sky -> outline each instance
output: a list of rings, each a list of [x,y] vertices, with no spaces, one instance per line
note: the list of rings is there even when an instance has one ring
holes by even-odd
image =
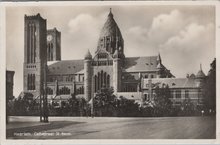
[[[61,32],[61,56],[63,60],[83,59],[88,49],[89,49],[93,56],[97,46],[100,32],[106,20],[110,8],[112,8],[112,12],[124,39],[124,51],[126,57],[145,56],[154,56],[160,54],[162,59],[162,63],[178,78],[186,77],[186,74],[197,73],[200,67],[200,63],[205,74],[207,74],[211,63],[215,57],[215,8],[212,6],[189,6],[150,5],[94,5],[86,6],[79,5],[77,6],[11,6],[6,8],[6,65],[8,70],[15,70],[14,83],[14,96],[17,97],[23,89],[23,73],[24,51],[24,15],[35,15],[38,13],[45,19],[47,19],[47,29],[51,29],[55,27]]]

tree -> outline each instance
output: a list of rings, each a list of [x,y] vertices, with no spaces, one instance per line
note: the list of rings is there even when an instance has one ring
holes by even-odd
[[[191,99],[189,98],[185,98],[185,99],[181,104],[180,109],[181,107],[180,115],[188,116],[195,115],[195,106]]]
[[[208,111],[216,112],[216,59],[214,59],[210,66],[211,66],[211,70],[210,68],[206,81],[206,82],[203,89],[204,89],[204,102],[205,106]]]
[[[172,103],[170,99],[169,99],[171,95],[170,90],[168,86],[168,85],[163,84],[161,88],[158,87],[160,86],[156,86],[155,89],[155,96],[153,102],[154,116],[169,116],[171,112],[172,107]]]
[[[25,93],[19,96],[19,97],[15,99],[14,106],[14,111],[16,115],[32,115],[31,112],[32,114],[34,110],[36,105],[36,102],[33,97],[33,94],[29,93]]]
[[[8,96],[10,97],[6,97],[6,122],[7,124],[9,119],[8,118],[9,114],[10,116],[11,110],[12,105],[11,104],[12,100],[16,97],[12,96]]]
[[[93,99],[93,103],[95,112],[95,115],[102,116],[111,116],[115,115],[116,111],[116,105],[117,99],[115,95],[113,93],[113,88],[108,88],[104,87],[100,89]]]
[[[135,100],[131,100],[126,98],[122,96],[120,96],[118,100],[117,98],[117,103],[116,108],[117,106],[117,113],[118,111],[117,115],[121,117],[135,117],[140,116],[139,104],[135,103]]]
[[[75,94],[71,94],[71,98],[69,100],[68,98],[68,103],[69,111],[71,116],[77,116],[79,109],[79,101],[80,103],[79,99],[76,98]]]

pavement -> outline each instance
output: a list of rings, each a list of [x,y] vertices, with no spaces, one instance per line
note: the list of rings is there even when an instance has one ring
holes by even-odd
[[[97,117],[93,118],[89,117],[49,117],[49,123],[43,123],[39,122],[39,117],[18,116],[10,116],[10,123],[6,125],[6,135],[8,139],[216,139],[216,119],[214,116],[208,117],[166,117],[144,118],[128,118],[106,117]]]

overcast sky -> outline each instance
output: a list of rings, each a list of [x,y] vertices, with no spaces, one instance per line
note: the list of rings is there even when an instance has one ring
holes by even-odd
[[[39,12],[43,18],[47,20],[47,28],[50,29],[56,27],[61,33],[61,51],[63,60],[76,59],[82,59],[89,48],[93,55],[96,49],[100,31],[107,18],[110,7],[124,39],[125,49],[125,56],[149,56],[156,55],[160,52],[162,59],[162,63],[177,77],[185,77],[187,73],[197,73],[199,69],[199,64],[202,63],[202,69],[206,75],[215,56],[215,8],[211,6],[152,6],[148,5],[142,6],[125,6],[121,5],[119,6],[60,6],[52,7],[46,6],[42,7],[8,7],[6,10],[6,35],[7,69],[15,71],[14,95],[17,97],[23,89],[23,72],[24,50],[24,15],[35,15]]]

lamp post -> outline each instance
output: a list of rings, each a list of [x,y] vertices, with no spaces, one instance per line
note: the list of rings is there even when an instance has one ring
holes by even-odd
[[[40,122],[48,122],[48,109],[47,94],[47,82],[46,78],[47,72],[46,74],[47,70],[47,65],[45,62],[44,67],[44,68],[43,72],[44,70],[43,77],[43,88],[40,95],[40,114],[41,112],[40,117]],[[43,106],[43,111],[42,108],[42,104]],[[43,99],[42,98],[43,96]],[[43,101],[43,104],[42,102]]]
[[[96,94],[95,92],[94,95],[91,99],[91,116],[93,119],[94,115],[94,98]]]

